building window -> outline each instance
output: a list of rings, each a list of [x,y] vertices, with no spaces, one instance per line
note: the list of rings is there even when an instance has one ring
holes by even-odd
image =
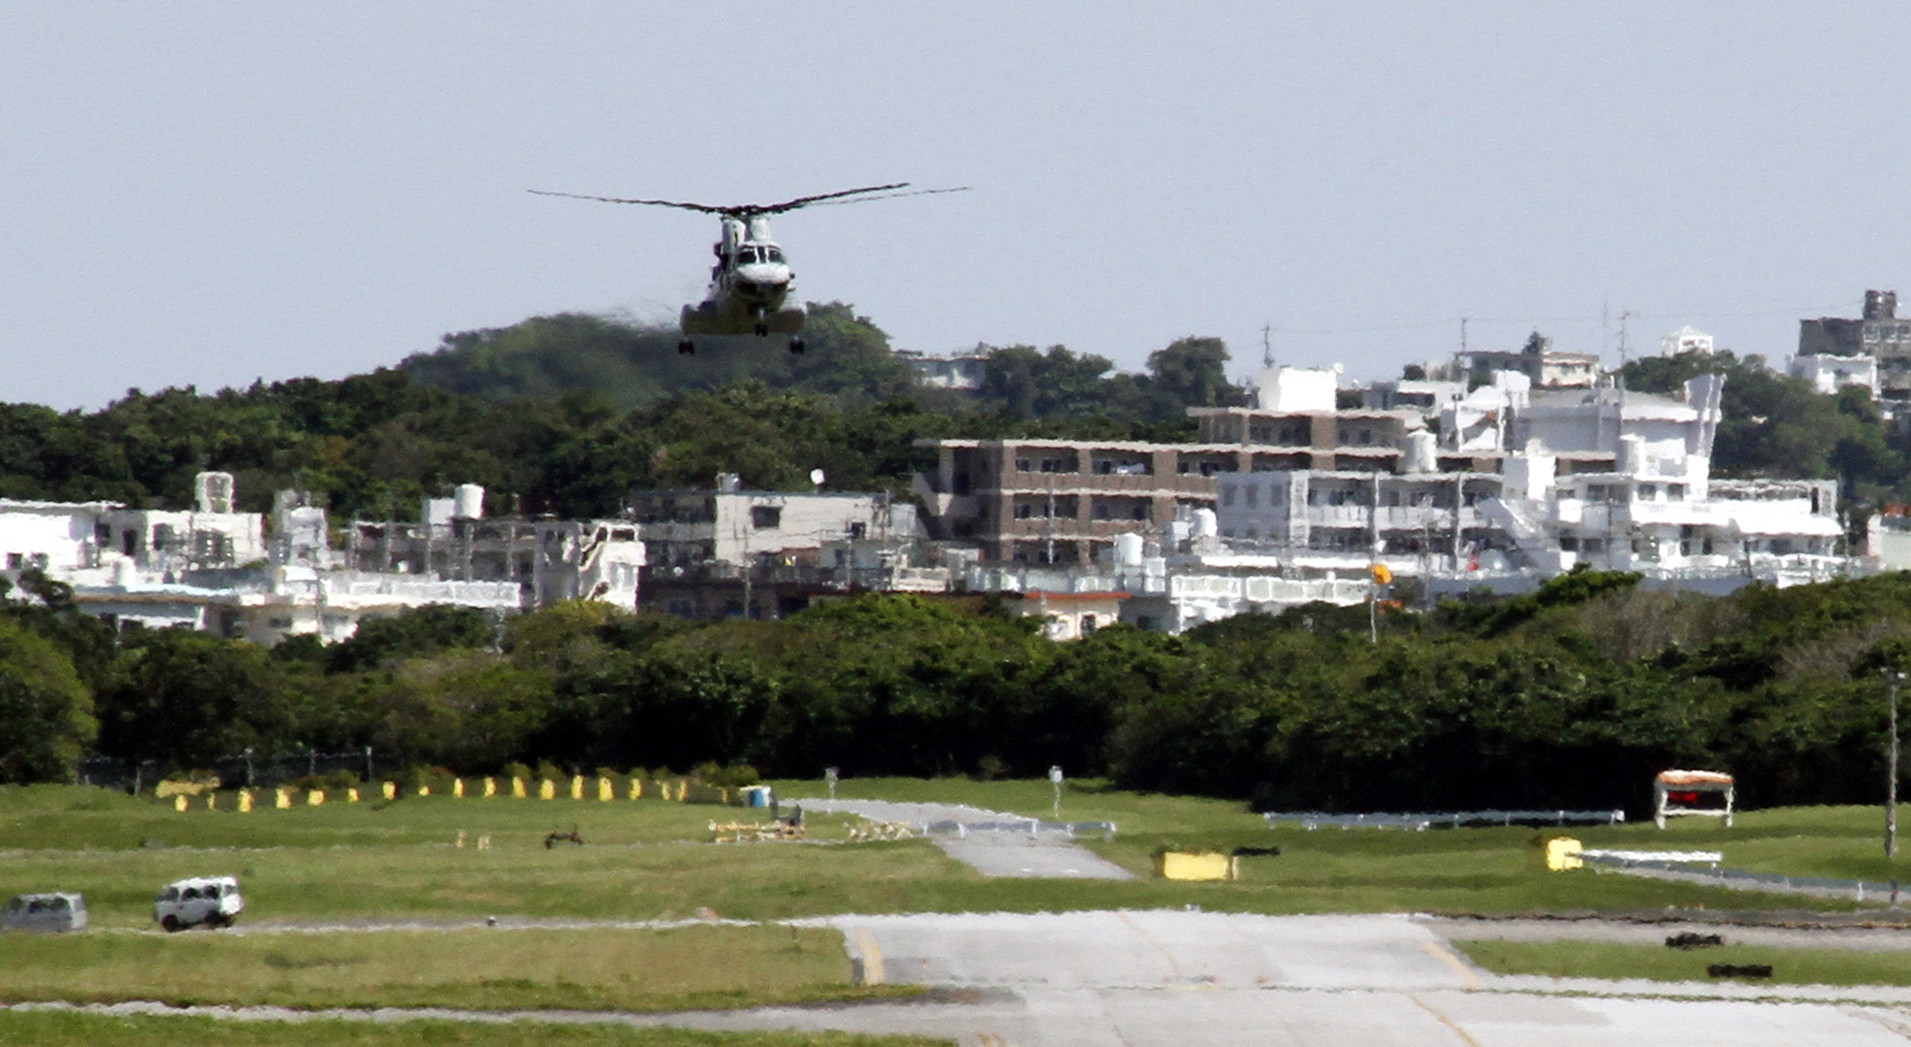
[[[1095,615],[1089,614],[1081,617],[1081,631],[1084,635],[1093,633],[1097,627],[1097,619]]]
[[[779,529],[781,508],[774,506],[752,506],[751,511],[751,521],[754,528],[761,530]]]

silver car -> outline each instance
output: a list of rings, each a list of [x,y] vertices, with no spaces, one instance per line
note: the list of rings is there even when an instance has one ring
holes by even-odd
[[[0,910],[0,928],[26,931],[59,932],[83,930],[87,925],[88,917],[83,895],[76,893],[53,892],[47,893],[22,894],[11,899]]]

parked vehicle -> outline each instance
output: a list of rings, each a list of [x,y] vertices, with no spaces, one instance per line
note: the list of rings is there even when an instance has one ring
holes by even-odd
[[[18,895],[10,899],[0,911],[0,929],[51,932],[79,931],[87,926],[88,916],[83,896],[77,893],[53,892]]]
[[[228,926],[243,909],[244,903],[237,879],[231,876],[181,879],[164,887],[154,899],[154,918],[166,931],[173,932],[199,925],[217,928]]]

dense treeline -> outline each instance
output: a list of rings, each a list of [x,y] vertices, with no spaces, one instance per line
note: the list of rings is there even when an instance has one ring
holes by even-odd
[[[970,395],[915,388],[880,330],[842,305],[812,305],[808,353],[797,357],[753,339],[718,339],[688,358],[675,353],[675,334],[577,315],[535,319],[509,329],[448,336],[446,348],[391,369],[334,381],[299,379],[204,395],[191,388],[129,394],[100,411],[59,413],[35,404],[0,405],[0,498],[113,501],[142,507],[175,508],[190,505],[193,473],[210,468],[234,473],[243,511],[266,511],[277,488],[300,487],[341,517],[410,519],[422,497],[447,494],[458,483],[481,483],[491,492],[492,510],[588,517],[616,513],[630,488],[708,487],[717,472],[734,472],[759,489],[802,489],[817,466],[841,489],[907,491],[911,474],[931,461],[913,441],[934,436],[1044,435],[1143,438],[1182,435],[1186,406],[1227,402],[1240,395],[1223,377],[1227,350],[1215,339],[1185,339],[1152,355],[1147,375],[1114,374],[1105,358],[1016,347],[990,351],[1001,360],[988,389]]]
[[[373,745],[387,765],[440,766],[468,775],[541,760],[576,769],[748,764],[770,775],[811,776],[831,764],[850,774],[1038,774],[1052,763],[1135,787],[1235,797],[1270,806],[1336,809],[1642,805],[1650,775],[1671,765],[1730,769],[1747,804],[1869,801],[1879,789],[1885,712],[1879,668],[1911,663],[1911,574],[1784,589],[1753,587],[1725,598],[1639,590],[1636,576],[1582,571],[1522,597],[1445,605],[1428,615],[1384,615],[1378,643],[1368,640],[1364,609],[1309,606],[1276,617],[1245,615],[1174,637],[1113,626],[1076,643],[1052,644],[989,599],[868,596],[829,603],[777,622],[739,620],[703,625],[572,602],[497,624],[472,611],[435,607],[369,624],[345,644],[292,641],[271,650],[184,631],[110,633],[76,614],[48,582],[0,609],[0,776],[13,781],[63,777],[82,749],[177,770],[214,766],[240,752],[351,751]]]

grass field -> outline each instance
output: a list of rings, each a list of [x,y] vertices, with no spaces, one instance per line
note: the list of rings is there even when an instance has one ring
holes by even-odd
[[[1133,882],[986,879],[922,841],[857,844],[710,844],[707,823],[752,815],[744,809],[663,802],[416,798],[391,803],[183,813],[145,799],[67,787],[0,788],[0,897],[28,890],[81,890],[98,928],[150,928],[150,899],[157,886],[181,876],[229,873],[241,876],[248,898],[247,924],[395,918],[466,920],[492,915],[633,920],[688,918],[706,910],[728,918],[765,920],[848,912],[950,911],[1181,907],[1273,913],[1352,911],[1505,912],[1682,907],[1850,909],[1851,902],[1755,894],[1612,875],[1544,873],[1543,844],[1557,830],[1477,829],[1418,832],[1274,829],[1236,803],[1115,791],[1090,783],[1070,783],[1063,797],[1062,818],[1117,822],[1115,837],[1082,842],[1143,877]],[[1730,865],[1804,873],[1885,875],[1866,852],[1876,850],[1876,813],[1863,808],[1747,812],[1733,829],[1686,821],[1660,833],[1649,824],[1566,829],[1589,846],[1722,848]],[[951,802],[1040,816],[1050,815],[1054,796],[1047,781],[844,780],[838,796]],[[1151,878],[1154,853],[1165,847],[1222,849],[1272,844],[1284,853],[1243,859],[1243,880],[1229,883],[1174,883]],[[810,814],[813,841],[842,841],[848,821]],[[544,848],[544,834],[574,828],[587,844]],[[821,794],[821,782],[777,783],[782,796]],[[475,848],[480,835],[491,836],[492,850]]]
[[[1755,983],[1911,986],[1911,952],[1877,952],[1831,949],[1757,947],[1737,945],[1686,951],[1651,945],[1575,941],[1527,942],[1475,940],[1452,942],[1479,966],[1495,973],[1607,979],[1641,978],[1658,981],[1711,981],[1706,968],[1713,964],[1768,964],[1774,969],[1771,979],[1757,979]]]
[[[764,1032],[703,1032],[672,1028],[638,1029],[617,1025],[558,1025],[486,1024],[445,1021],[411,1021],[385,1024],[360,1021],[314,1020],[290,1026],[282,1022],[223,1021],[205,1017],[119,1016],[41,1011],[0,1011],[0,1047],[207,1047],[280,1047],[291,1042],[306,1047],[518,1047],[529,1042],[544,1047],[947,1047],[952,1041],[903,1036],[871,1037],[832,1033]]]
[[[656,1012],[893,996],[909,991],[892,987],[854,988],[840,933],[823,929],[777,926],[692,926],[654,930],[482,928],[245,935],[202,933],[172,937],[122,934],[6,935],[0,973],[0,997],[10,1001],[112,1002],[147,1000],[176,1005],[266,1005],[296,1008],[446,1007],[476,1010],[572,1009]]]

